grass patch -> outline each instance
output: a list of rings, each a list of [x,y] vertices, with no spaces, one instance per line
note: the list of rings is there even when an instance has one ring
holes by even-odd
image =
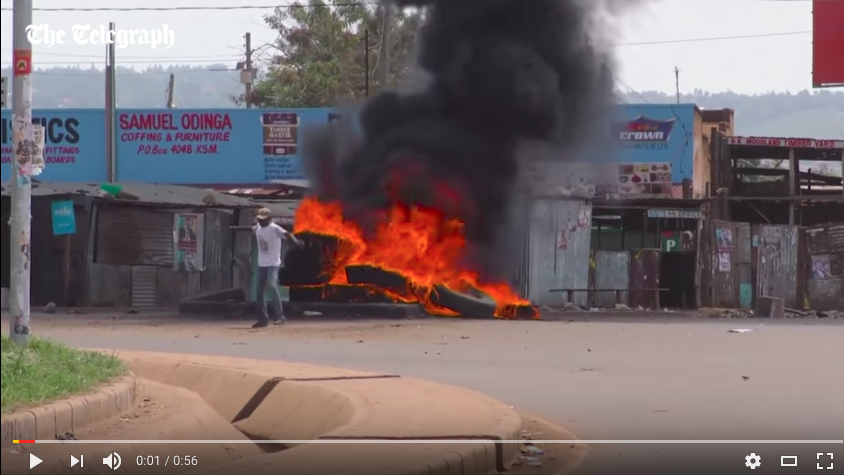
[[[34,406],[91,390],[99,385],[125,373],[127,368],[117,357],[95,352],[74,349],[59,343],[43,339],[31,338],[27,346],[18,346],[5,336],[0,338],[0,392],[2,396],[1,411],[6,413],[25,406]]]

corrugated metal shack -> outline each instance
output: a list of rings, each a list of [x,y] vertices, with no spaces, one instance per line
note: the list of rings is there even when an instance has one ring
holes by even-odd
[[[168,185],[125,183],[116,197],[103,192],[99,184],[69,183],[34,183],[33,187],[32,236],[31,240],[32,304],[41,305],[51,302],[64,306],[104,306],[163,307],[176,306],[180,300],[202,293],[232,287],[234,232],[229,228],[239,221],[240,210],[258,206],[250,200],[200,188]],[[73,200],[76,230],[73,235],[55,236],[53,232],[52,202]],[[2,188],[3,206],[3,242],[9,242],[9,186],[5,183]],[[3,247],[3,287],[9,286],[9,245]]]
[[[844,310],[844,223],[838,222],[805,227],[805,234],[807,246],[808,262],[807,295],[810,306],[817,310]]]

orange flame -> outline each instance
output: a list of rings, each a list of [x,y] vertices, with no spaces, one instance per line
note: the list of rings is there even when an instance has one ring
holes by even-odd
[[[322,202],[310,196],[301,202],[296,212],[294,231],[334,236],[341,239],[330,268],[325,270],[331,277],[330,284],[349,285],[344,267],[352,265],[369,265],[403,275],[416,290],[405,295],[390,295],[398,300],[408,302],[417,301],[430,312],[446,316],[455,316],[455,312],[439,307],[429,300],[434,285],[442,285],[461,292],[474,287],[491,296],[497,303],[496,317],[505,318],[514,317],[514,308],[531,304],[522,298],[507,284],[482,282],[478,273],[461,268],[461,261],[464,256],[466,242],[463,233],[463,223],[455,219],[447,219],[437,210],[419,207],[409,208],[397,205],[391,208],[384,220],[378,224],[374,232],[365,234],[356,224],[344,220],[341,204]]]

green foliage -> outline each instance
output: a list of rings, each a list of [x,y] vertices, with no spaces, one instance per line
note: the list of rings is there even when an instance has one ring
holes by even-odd
[[[377,80],[378,57],[384,25],[382,8],[363,5],[333,5],[342,1],[336,0],[326,2],[322,0],[304,5],[298,2],[278,8],[264,19],[268,26],[278,32],[278,39],[272,44],[260,49],[270,53],[268,58],[259,62],[259,67],[266,72],[259,77],[251,99],[253,104],[265,107],[328,107],[343,102],[359,102],[380,87]],[[390,85],[394,85],[409,62],[415,36],[420,20],[416,13],[399,12],[390,28],[393,35],[390,68]],[[242,95],[237,102],[244,102]]]
[[[58,343],[33,337],[26,346],[18,346],[4,335],[0,339],[0,354],[2,375],[0,379],[2,395],[2,412],[6,413],[22,406],[33,406],[72,395],[89,391],[99,385],[125,373],[126,369],[123,363],[114,356],[96,352],[74,349]]]

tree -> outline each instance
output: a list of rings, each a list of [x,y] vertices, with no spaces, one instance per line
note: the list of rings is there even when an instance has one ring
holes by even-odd
[[[363,100],[369,91],[375,91],[379,86],[375,72],[378,66],[378,52],[381,45],[381,33],[385,27],[382,7],[359,4],[350,5],[346,0],[319,0],[305,5],[298,2],[276,8],[273,14],[264,17],[266,24],[278,32],[278,39],[272,44],[262,48],[270,58],[259,58],[258,67],[266,72],[258,77],[252,98],[252,104],[265,107],[330,107],[345,101],[357,102]],[[416,31],[421,22],[420,13],[411,11],[398,13],[392,26],[393,40],[390,69],[393,86],[410,64]],[[245,98],[241,97],[237,101],[242,103]]]

